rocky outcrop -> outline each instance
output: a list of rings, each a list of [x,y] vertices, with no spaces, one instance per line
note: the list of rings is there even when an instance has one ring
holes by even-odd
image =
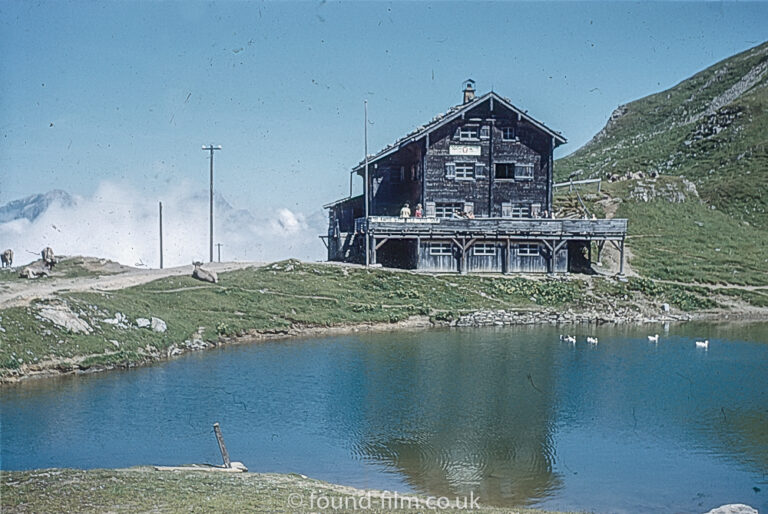
[[[57,304],[47,305],[41,308],[38,312],[38,318],[46,320],[70,332],[87,334],[93,332],[92,327],[85,321],[79,318],[78,314],[74,312],[65,304]]]
[[[688,315],[671,314],[667,311],[661,315],[651,317],[628,309],[620,308],[612,312],[592,310],[581,312],[573,312],[570,308],[566,311],[557,311],[553,310],[541,311],[483,310],[461,316],[454,324],[458,327],[483,327],[540,324],[609,323],[620,323],[633,322],[637,323],[675,321],[686,321],[692,318]]]

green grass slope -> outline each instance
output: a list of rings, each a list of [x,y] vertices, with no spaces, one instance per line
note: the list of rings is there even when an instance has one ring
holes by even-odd
[[[556,174],[561,179],[578,170],[583,170],[583,176],[608,178],[637,172],[682,176],[694,183],[703,201],[734,218],[768,230],[768,42],[719,62],[671,88],[616,108],[604,129],[585,145],[570,155],[557,161]]]

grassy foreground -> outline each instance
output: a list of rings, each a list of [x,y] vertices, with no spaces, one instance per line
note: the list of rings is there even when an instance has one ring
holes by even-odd
[[[2,512],[194,512],[306,512],[311,511],[416,512],[435,511],[426,504],[426,497],[407,496],[407,500],[379,491],[365,491],[331,484],[297,475],[261,474],[251,473],[237,474],[190,471],[158,472],[150,468],[133,468],[122,470],[87,470],[55,469],[28,471],[0,472],[0,505]],[[501,509],[481,506],[473,512],[493,513],[510,512],[509,508]],[[439,512],[467,512],[461,498],[459,504]],[[522,514],[543,512],[529,509],[513,509]]]
[[[53,370],[64,372],[118,366],[131,366],[241,338],[297,334],[307,327],[333,327],[371,323],[394,324],[418,315],[435,323],[455,321],[460,315],[482,310],[553,311],[592,312],[659,313],[661,303],[669,303],[676,312],[717,308],[718,302],[702,287],[658,283],[636,277],[624,283],[608,277],[583,279],[435,275],[314,263],[303,263],[291,260],[219,274],[219,284],[202,283],[187,276],[171,276],[138,286],[107,292],[61,292],[52,298],[32,301],[29,305],[0,310],[0,377],[5,379]],[[139,326],[139,318],[162,320],[168,328],[163,332]]]

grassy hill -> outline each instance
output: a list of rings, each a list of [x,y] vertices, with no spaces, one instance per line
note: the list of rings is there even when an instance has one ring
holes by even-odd
[[[605,127],[588,143],[570,155],[557,161],[556,174],[562,179],[574,171],[583,170],[583,176],[608,178],[638,172],[682,176],[694,183],[702,200],[738,220],[768,229],[768,41],[758,46],[722,61],[681,82],[672,88],[618,107],[613,113]]]
[[[579,178],[600,177],[607,180],[601,193],[590,195],[591,205],[598,211],[629,219],[630,262],[635,271],[648,278],[689,282],[759,286],[768,285],[768,42],[717,63],[667,90],[618,107],[602,130],[584,146],[556,163],[556,174],[561,180],[578,171],[582,172]]]

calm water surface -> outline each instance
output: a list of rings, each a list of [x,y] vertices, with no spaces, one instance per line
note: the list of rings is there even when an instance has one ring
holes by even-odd
[[[724,503],[745,503],[768,510],[768,324],[726,325],[691,324],[668,327],[581,327],[576,347],[560,342],[555,327],[532,327],[492,330],[443,330],[336,337],[238,346],[192,355],[148,368],[25,383],[0,389],[1,468],[10,469],[53,467],[91,468],[221,461],[211,427],[220,421],[230,454],[254,471],[299,473],[352,486],[451,496],[475,493],[484,503],[612,512],[674,511],[699,513]],[[694,339],[709,337],[709,350],[696,349]],[[659,331],[662,335],[659,345],[648,342],[645,335]],[[583,342],[588,332],[601,338],[597,347]]]

